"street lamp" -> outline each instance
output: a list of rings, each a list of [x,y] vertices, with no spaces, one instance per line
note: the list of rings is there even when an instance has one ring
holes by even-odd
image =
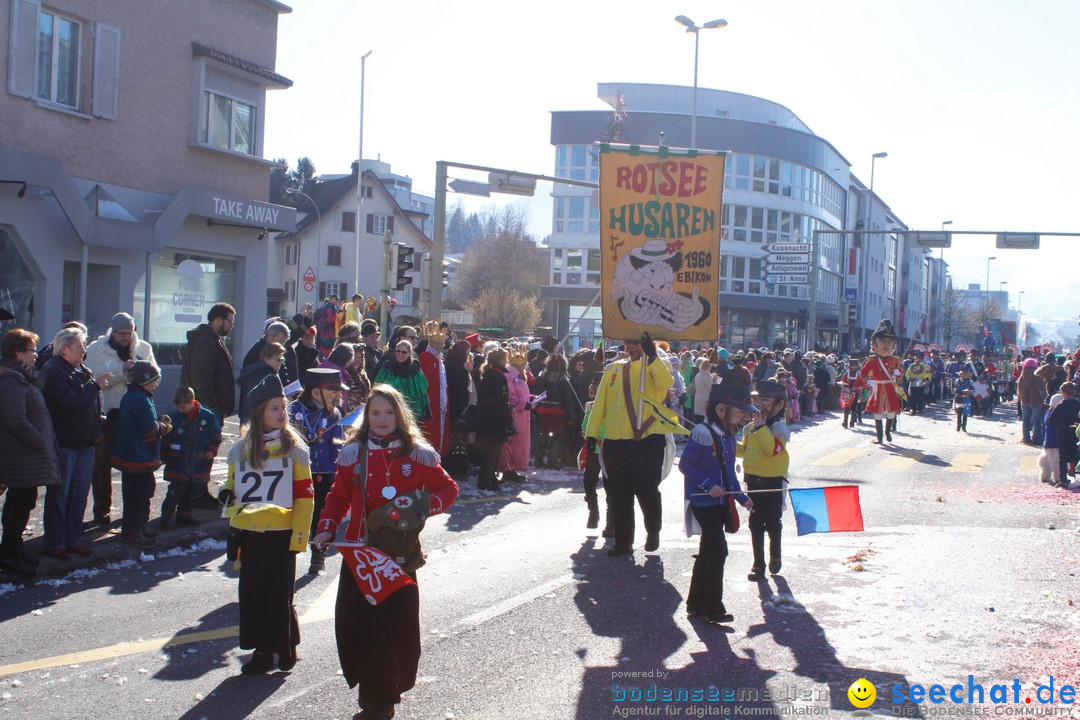
[[[876,159],[883,159],[888,157],[888,153],[883,151],[882,152],[874,153],[872,156],[872,165],[870,187],[870,192],[873,193],[874,181],[874,172]]]
[[[1004,291],[1003,290],[1003,286],[1009,281],[1000,281],[999,288],[999,293]]]
[[[953,224],[953,220],[946,220],[941,223],[941,227],[942,231],[944,231],[946,226]]]
[[[987,263],[986,284],[985,289],[987,300],[990,296],[989,285],[990,262],[996,259],[996,256],[991,256],[987,258]]]
[[[295,188],[289,187],[285,189],[286,195],[303,197],[314,207],[318,221],[318,243],[316,267],[318,276],[321,277],[322,248],[322,226],[321,213],[317,205],[310,196]],[[297,248],[296,255],[297,275],[295,295],[296,311],[299,312],[300,306],[299,300],[300,288],[299,284],[300,278],[300,262],[299,251],[300,253],[299,240],[296,243]],[[317,303],[321,298],[316,297]]]
[[[692,107],[691,134],[690,149],[696,149],[696,132],[697,110],[699,30],[704,29],[724,28],[727,24],[727,20],[721,19],[713,20],[705,23],[701,26],[697,26],[691,19],[684,15],[680,15],[675,18],[675,21],[686,28],[686,33],[695,35],[694,72]]]
[[[1019,291],[1018,294],[1017,304],[1017,308],[1018,314],[1021,310],[1021,304],[1022,296],[1027,291]]]

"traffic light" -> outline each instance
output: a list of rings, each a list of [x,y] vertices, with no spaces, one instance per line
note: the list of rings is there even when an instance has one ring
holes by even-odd
[[[396,264],[395,262],[396,273],[394,289],[400,291],[413,282],[413,279],[407,275],[414,267],[414,263],[413,256],[415,251],[413,247],[402,245],[396,245],[395,249],[396,255]]]
[[[449,283],[449,269],[450,263],[447,259],[443,259],[442,266],[442,272],[441,279],[442,287],[444,288],[448,287]]]

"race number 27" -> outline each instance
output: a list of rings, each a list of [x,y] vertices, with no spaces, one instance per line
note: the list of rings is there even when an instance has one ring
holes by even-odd
[[[280,482],[285,475],[284,471],[268,471],[264,473],[248,472],[241,479],[241,486],[247,488],[239,500],[243,503],[251,503],[264,502],[275,503],[276,493]],[[268,485],[265,497],[260,493],[264,485]]]

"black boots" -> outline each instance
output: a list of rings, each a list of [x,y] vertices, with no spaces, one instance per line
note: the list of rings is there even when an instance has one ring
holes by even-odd
[[[325,552],[319,551],[312,546],[311,551],[311,559],[308,571],[308,575],[319,575],[325,567]]]
[[[883,421],[880,419],[875,419],[876,443],[881,445],[883,441]]]
[[[598,526],[599,518],[598,501],[595,496],[591,497],[586,496],[586,500],[588,508],[587,529],[596,529]]]

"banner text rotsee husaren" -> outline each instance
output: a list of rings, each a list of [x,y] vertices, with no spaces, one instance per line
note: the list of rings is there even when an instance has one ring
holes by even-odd
[[[603,335],[612,339],[639,338],[646,331],[654,338],[672,341],[715,341],[717,337],[718,271],[720,260],[721,218],[725,157],[723,153],[691,153],[658,148],[601,144],[600,149],[600,225]]]

